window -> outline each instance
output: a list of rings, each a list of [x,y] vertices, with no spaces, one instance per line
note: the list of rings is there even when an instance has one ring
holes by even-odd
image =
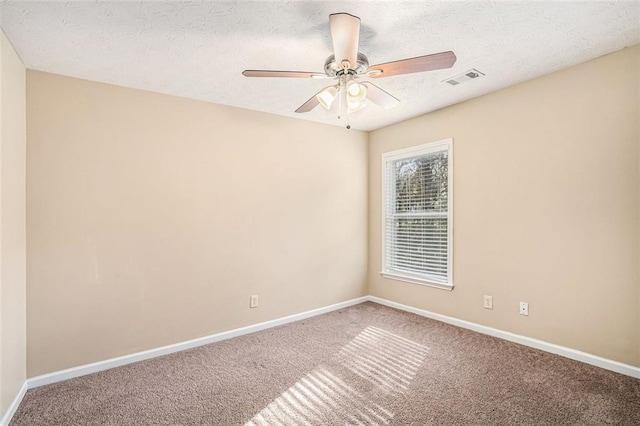
[[[453,286],[452,275],[452,139],[449,139],[383,154],[383,267],[382,276],[451,290]]]

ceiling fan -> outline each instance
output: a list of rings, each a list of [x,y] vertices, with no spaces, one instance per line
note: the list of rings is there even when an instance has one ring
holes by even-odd
[[[247,77],[313,78],[320,79],[336,79],[337,83],[322,89],[298,108],[295,113],[307,113],[319,104],[329,110],[338,103],[339,118],[363,108],[367,99],[384,108],[390,108],[398,104],[399,100],[379,87],[368,81],[357,81],[363,78],[378,78],[448,68],[452,67],[456,60],[455,54],[451,51],[405,59],[370,66],[367,57],[358,51],[360,28],[360,18],[347,13],[329,14],[330,27],[334,53],[325,60],[324,73],[293,71],[245,70],[242,74]]]

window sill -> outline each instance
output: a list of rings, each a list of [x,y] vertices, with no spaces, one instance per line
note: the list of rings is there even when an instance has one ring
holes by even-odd
[[[414,277],[410,276],[393,273],[385,272],[379,272],[383,277],[396,280],[401,281],[427,286],[449,291],[453,290],[454,286],[452,284],[442,283],[434,281],[431,281],[427,279]]]

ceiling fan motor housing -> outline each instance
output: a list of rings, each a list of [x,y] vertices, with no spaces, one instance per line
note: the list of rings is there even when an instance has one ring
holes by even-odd
[[[351,65],[346,71],[342,68],[341,64],[338,64],[335,59],[335,55],[332,55],[327,58],[325,62],[324,69],[325,73],[330,77],[334,77],[342,75],[346,72],[356,74],[364,74],[369,66],[369,62],[367,57],[363,53],[358,53],[356,62],[355,66]]]

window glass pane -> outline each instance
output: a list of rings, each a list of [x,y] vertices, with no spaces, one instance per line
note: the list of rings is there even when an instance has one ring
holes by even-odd
[[[448,196],[447,168],[448,154],[447,151],[396,161],[393,168],[395,179],[395,213],[426,212],[447,212]]]

